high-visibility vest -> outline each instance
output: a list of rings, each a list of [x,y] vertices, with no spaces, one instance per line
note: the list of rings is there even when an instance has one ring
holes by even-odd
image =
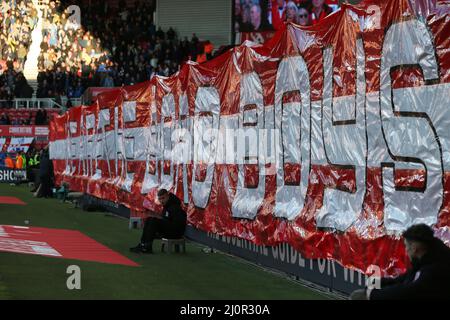
[[[16,164],[15,168],[18,169],[22,169],[23,165],[23,160],[21,156],[19,155],[18,157],[17,155]]]
[[[28,166],[32,167],[34,164],[34,160],[31,156],[28,161]]]
[[[40,161],[39,156],[37,153],[34,157],[34,164],[35,166],[39,165]]]
[[[5,158],[5,165],[7,168],[14,169],[14,164],[12,158],[8,156],[8,157]]]
[[[20,156],[22,157],[22,169],[26,169],[27,165],[26,156],[24,155]]]

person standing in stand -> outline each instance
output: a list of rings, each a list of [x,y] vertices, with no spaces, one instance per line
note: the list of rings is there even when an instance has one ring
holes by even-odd
[[[52,197],[53,191],[52,193],[53,181],[53,166],[52,161],[49,157],[48,146],[42,150],[41,157],[39,175],[40,181],[40,185],[37,196],[38,198],[43,197],[45,198]]]

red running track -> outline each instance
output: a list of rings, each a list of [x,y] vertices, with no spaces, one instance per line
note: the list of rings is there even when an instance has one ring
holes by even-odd
[[[67,259],[71,259],[129,266],[139,266],[139,265],[122,255],[99,243],[89,237],[78,231],[72,230],[54,229],[35,227],[24,227],[18,226],[0,225],[0,251],[9,252],[39,255]]]
[[[26,203],[17,198],[13,197],[4,196],[0,196],[0,204],[5,204],[22,205],[26,205]]]

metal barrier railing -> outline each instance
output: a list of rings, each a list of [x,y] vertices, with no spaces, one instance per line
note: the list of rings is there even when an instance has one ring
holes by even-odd
[[[61,98],[61,104],[57,103],[54,99],[48,98],[37,98],[25,99],[19,98],[11,100],[0,100],[0,108],[12,108],[17,109],[21,108],[32,109],[65,108],[68,98]],[[72,106],[76,106],[81,105],[81,98],[71,98]]]

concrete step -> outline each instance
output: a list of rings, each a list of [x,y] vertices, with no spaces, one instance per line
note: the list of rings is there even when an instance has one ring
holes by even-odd
[[[31,80],[27,80],[29,85],[32,87],[33,91],[33,98],[37,96],[36,95],[38,87],[38,81],[35,79],[29,79]]]
[[[42,40],[42,28],[43,24],[42,9],[39,5],[38,0],[33,0],[33,4],[38,12],[38,22],[32,32],[32,40],[27,57],[24,68],[24,75],[25,77],[36,92],[37,86],[37,82],[36,80],[39,72],[38,65],[38,59],[41,50],[40,47]]]

